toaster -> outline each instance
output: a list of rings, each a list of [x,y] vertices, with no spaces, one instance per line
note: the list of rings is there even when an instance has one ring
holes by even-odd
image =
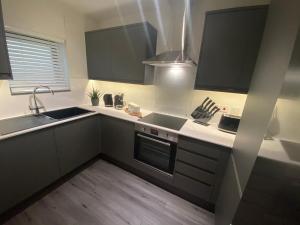
[[[240,120],[241,117],[227,114],[223,114],[220,120],[218,127],[219,130],[226,132],[235,134],[237,131],[239,126]]]
[[[128,112],[131,113],[140,113],[140,106],[134,103],[129,103],[128,106]]]

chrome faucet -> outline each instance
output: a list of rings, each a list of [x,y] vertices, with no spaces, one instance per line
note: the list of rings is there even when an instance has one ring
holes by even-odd
[[[36,97],[37,91],[38,89],[45,88],[49,90],[52,94],[53,96],[54,94],[54,93],[52,89],[50,87],[41,85],[42,86],[35,87],[33,91],[34,105],[34,107],[33,107],[30,105],[29,104],[29,108],[31,111],[35,111],[34,115],[39,115],[40,113],[40,109],[46,108],[43,106],[38,106]]]

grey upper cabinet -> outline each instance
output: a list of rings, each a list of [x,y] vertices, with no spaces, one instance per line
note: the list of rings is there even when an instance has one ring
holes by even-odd
[[[102,154],[107,156],[122,163],[128,164],[130,165],[133,159],[134,145],[134,135],[135,133],[134,124],[130,122],[106,116],[102,116],[101,121],[101,138],[102,142],[101,146]]]
[[[1,181],[0,190],[0,214],[19,203],[53,182],[59,178],[59,168],[54,139],[53,129],[49,129],[45,130],[42,130],[8,139],[0,142],[0,177]]]
[[[59,160],[61,171],[61,175],[64,175],[70,172],[99,154],[100,153],[99,146],[99,136],[98,117],[94,116],[64,124],[55,128],[55,137],[57,148]]]
[[[248,92],[249,87],[254,70],[263,34],[268,8],[267,6],[255,6],[253,7],[248,7],[220,10],[207,12],[201,50],[199,60],[196,80],[195,85],[195,89],[213,90],[244,93]]]
[[[7,48],[4,25],[3,18],[1,2],[0,0],[0,80],[3,79],[12,79],[12,74],[9,60]]]
[[[149,69],[142,62],[142,61],[155,55],[156,51],[157,31],[149,23],[145,22],[146,23],[140,23],[117,27],[94,31],[86,32],[86,46],[87,58],[88,74],[90,79],[112,81],[129,83],[148,84],[147,71],[145,74],[145,69]]]
[[[112,43],[111,45],[112,32],[108,30],[105,32],[101,30],[99,31],[87,32],[85,37],[86,41],[87,63],[88,71],[88,75],[90,79],[99,80],[108,80],[112,79],[112,75],[111,71],[112,67],[112,54],[111,49]]]

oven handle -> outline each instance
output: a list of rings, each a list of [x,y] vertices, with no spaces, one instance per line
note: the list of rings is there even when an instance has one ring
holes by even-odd
[[[154,142],[159,143],[166,146],[170,147],[172,145],[170,143],[161,141],[159,140],[157,140],[153,138],[139,134],[136,135],[140,137]]]

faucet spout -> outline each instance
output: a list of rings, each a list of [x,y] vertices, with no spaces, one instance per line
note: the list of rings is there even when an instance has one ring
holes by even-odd
[[[34,115],[39,115],[40,113],[40,109],[46,108],[43,106],[38,106],[37,102],[36,93],[37,95],[37,90],[42,89],[48,89],[50,93],[51,92],[53,96],[54,94],[54,93],[52,89],[48,86],[41,85],[39,86],[34,88],[33,92],[34,106],[34,107],[29,106],[29,109],[32,111],[34,111]]]

